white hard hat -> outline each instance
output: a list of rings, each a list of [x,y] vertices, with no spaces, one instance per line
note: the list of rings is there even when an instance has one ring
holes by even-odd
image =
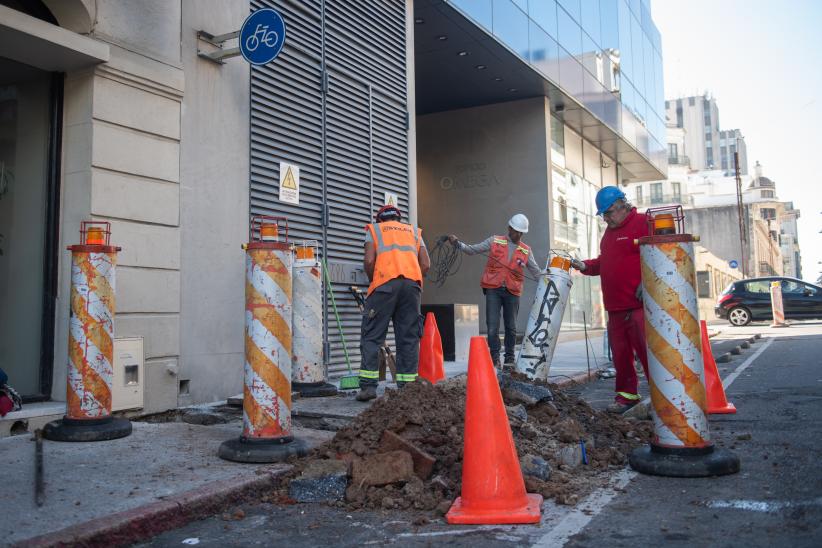
[[[527,233],[529,228],[529,223],[528,219],[525,215],[518,213],[511,217],[508,223],[510,227],[519,232],[523,233]]]

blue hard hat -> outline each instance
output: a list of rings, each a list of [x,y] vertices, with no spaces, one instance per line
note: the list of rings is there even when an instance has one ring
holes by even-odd
[[[597,208],[597,215],[601,215],[617,200],[626,198],[625,194],[618,188],[614,186],[606,186],[599,190],[596,196],[595,201]]]

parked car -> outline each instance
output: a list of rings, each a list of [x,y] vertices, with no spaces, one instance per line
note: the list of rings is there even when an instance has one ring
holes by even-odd
[[[772,314],[770,292],[771,282],[778,280],[781,284],[784,311],[786,319],[822,319],[822,287],[793,278],[775,276],[749,279],[733,282],[718,296],[715,311],[717,317],[728,320],[731,325],[743,326],[757,320],[772,320]]]

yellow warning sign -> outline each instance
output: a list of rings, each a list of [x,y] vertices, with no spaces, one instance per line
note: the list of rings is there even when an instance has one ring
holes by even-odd
[[[398,205],[398,195],[394,193],[389,192],[385,192],[385,205],[399,206]]]
[[[279,191],[279,201],[295,204],[299,204],[299,191],[300,181],[299,166],[282,162],[280,164]]]
[[[297,185],[294,179],[290,165],[285,176],[281,185],[283,189],[284,188],[293,190],[297,190]]]

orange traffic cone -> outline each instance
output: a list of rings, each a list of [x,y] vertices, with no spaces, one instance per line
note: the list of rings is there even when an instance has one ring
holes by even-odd
[[[443,352],[441,339],[434,314],[428,311],[425,321],[423,336],[420,342],[420,351],[419,358],[418,375],[423,378],[434,384],[445,378],[443,362]]]
[[[486,338],[472,336],[470,344],[465,417],[464,449],[461,496],[456,499],[446,515],[447,522],[453,524],[503,524],[536,523],[541,519],[542,495],[526,493],[522,474],[508,419],[487,344]]]
[[[734,405],[728,402],[724,390],[718,371],[716,363],[712,353],[705,320],[700,320],[701,330],[702,349],[704,370],[706,391],[706,400],[707,412],[710,414],[733,414],[737,411]]]

